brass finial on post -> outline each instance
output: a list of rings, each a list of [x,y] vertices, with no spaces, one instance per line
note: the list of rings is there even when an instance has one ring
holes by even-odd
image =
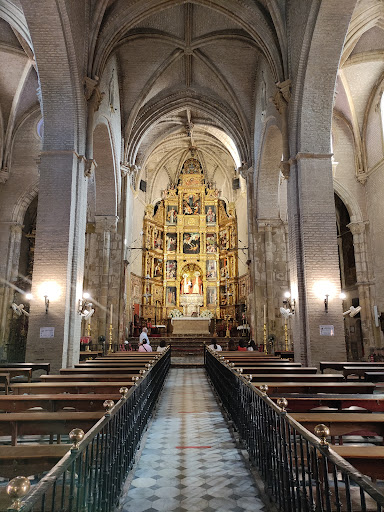
[[[269,389],[267,384],[264,384],[260,386],[260,391],[264,394],[266,395],[268,391],[268,389]]]
[[[288,402],[286,398],[280,398],[277,400],[277,404],[282,410],[282,412],[286,412],[286,409],[288,405]]]
[[[330,430],[326,425],[322,424],[317,424],[319,425],[315,426],[314,431],[315,435],[319,437],[320,439],[320,445],[324,447],[328,447],[329,445],[326,438],[330,436]]]
[[[83,439],[85,435],[84,431],[83,430],[79,428],[75,428],[69,433],[69,437],[73,444],[71,449],[74,450],[78,450],[79,448],[79,444]]]
[[[112,400],[105,400],[103,404],[103,406],[106,410],[105,416],[109,416],[110,414],[110,412],[114,405],[114,401]]]
[[[119,393],[121,394],[123,399],[126,399],[127,395],[129,391],[128,387],[127,387],[124,386],[119,389]]]
[[[6,491],[8,495],[11,499],[16,500],[12,504],[10,508],[14,510],[20,510],[21,506],[21,498],[25,496],[29,492],[31,485],[29,479],[25,477],[21,476],[17,476],[10,481],[6,487]]]

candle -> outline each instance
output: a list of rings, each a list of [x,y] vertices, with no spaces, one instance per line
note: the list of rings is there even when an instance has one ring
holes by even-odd
[[[266,325],[266,305],[264,305],[264,325]]]
[[[113,305],[111,303],[110,308],[110,323],[112,324],[113,309]]]

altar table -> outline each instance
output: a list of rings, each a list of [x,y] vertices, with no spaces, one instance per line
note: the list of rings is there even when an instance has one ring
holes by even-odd
[[[172,319],[173,331],[173,335],[178,334],[204,334],[208,335],[210,334],[209,330],[210,318],[192,317],[179,317]]]

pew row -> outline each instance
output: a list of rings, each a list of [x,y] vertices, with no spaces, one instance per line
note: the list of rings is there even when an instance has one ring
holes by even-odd
[[[348,393],[352,394],[354,393],[366,393],[364,394],[373,393],[376,388],[375,383],[361,382],[306,382],[302,383],[296,382],[275,382],[261,381],[257,382],[252,382],[252,385],[258,388],[264,384],[268,384],[268,395],[278,394],[283,397],[285,393],[315,394],[316,393]]]
[[[37,383],[20,383],[12,385],[12,389],[15,395],[30,394],[34,394],[73,393],[81,393],[108,394],[110,395],[118,393],[119,389],[124,386],[129,388],[135,384],[127,379],[122,381],[102,382],[62,382],[43,383],[45,382]]]
[[[137,373],[132,373],[130,374],[126,373],[118,374],[114,373],[106,374],[98,373],[94,374],[90,373],[82,373],[78,374],[42,375],[40,378],[41,381],[46,383],[55,382],[76,382],[80,381],[89,382],[89,381],[94,382],[122,381],[125,380],[132,381],[132,378],[138,375]]]
[[[104,412],[100,411],[96,412],[72,412],[61,411],[59,412],[33,412],[28,414],[22,413],[14,413],[0,414],[0,436],[10,436],[12,445],[16,446],[18,441],[18,437],[25,435],[67,435],[73,428],[81,428],[86,432],[103,417]]]
[[[52,445],[37,445],[32,445],[1,446],[0,455],[0,478],[11,479],[20,474],[27,476],[39,474],[50,470],[67,452],[72,446],[68,444]]]
[[[306,428],[313,433],[316,426],[321,423],[327,426],[330,430],[331,437],[356,434],[363,435],[370,435],[375,434],[379,436],[384,436],[384,413],[377,413],[371,414],[361,413],[325,412],[317,413],[312,412],[308,413],[290,413],[290,416]]]
[[[34,394],[32,395],[14,395],[0,396],[0,411],[6,413],[27,411],[32,408],[40,408],[48,412],[55,412],[61,410],[70,408],[77,411],[90,412],[100,411],[104,410],[103,404],[106,399],[110,399],[116,402],[122,398],[120,394],[107,395],[103,394],[77,394],[67,395],[69,394]]]
[[[355,362],[357,361],[349,362],[326,361],[326,362],[322,361],[324,362],[320,362],[320,369],[321,373],[323,373],[325,369],[329,369],[339,371],[343,371],[343,368],[351,366],[355,367],[360,366],[366,366],[371,368],[374,367],[384,367],[384,362],[380,363],[381,362]]]
[[[285,393],[284,396],[288,401],[287,412],[309,412],[316,408],[330,408],[338,411],[342,411],[351,407],[356,407],[365,409],[368,412],[384,412],[384,394],[373,394],[369,395],[365,394],[351,395],[346,394],[344,395],[335,394],[321,395],[309,394],[302,395]],[[271,399],[276,402],[279,397],[275,396],[270,396]]]
[[[33,372],[34,371],[41,370],[45,370],[48,375],[50,371],[50,363],[12,363],[6,362],[8,363],[0,363],[0,372],[5,368],[11,368],[22,369],[31,368]]]

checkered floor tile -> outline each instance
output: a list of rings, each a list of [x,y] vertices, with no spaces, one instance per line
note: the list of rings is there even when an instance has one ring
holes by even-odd
[[[189,512],[239,512],[248,511],[257,512],[265,510],[251,475],[235,445],[208,383],[204,369],[172,369],[168,378],[154,419],[151,425],[139,460],[127,481],[121,501],[121,512],[158,512],[162,511]]]

